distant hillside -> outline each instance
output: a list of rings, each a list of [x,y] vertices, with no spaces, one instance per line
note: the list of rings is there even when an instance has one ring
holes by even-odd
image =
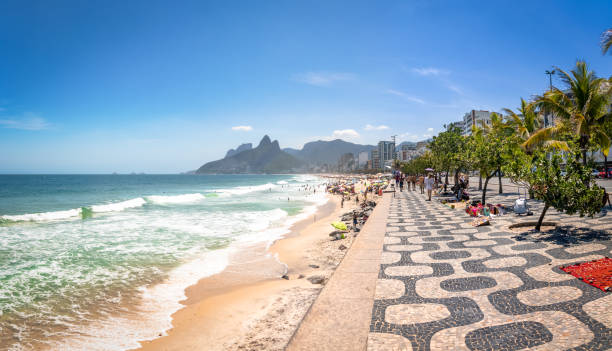
[[[206,163],[196,171],[197,174],[216,173],[287,173],[299,171],[305,168],[305,162],[281,150],[277,141],[272,142],[266,134],[256,148],[246,149],[223,159]]]
[[[243,151],[250,150],[252,149],[252,143],[246,143],[242,144],[234,150],[235,149],[232,149],[228,150],[225,156],[225,158],[227,158],[235,155]]]
[[[364,151],[369,152],[377,147],[373,145],[364,145],[347,142],[340,139],[329,141],[322,141],[322,140],[306,143],[301,150],[286,148],[284,151],[312,165],[332,164],[336,164],[342,155],[348,153],[357,154]]]

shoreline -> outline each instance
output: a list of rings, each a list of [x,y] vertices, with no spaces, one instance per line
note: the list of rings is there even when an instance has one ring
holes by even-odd
[[[247,349],[282,349],[286,344],[323,285],[311,283],[308,279],[312,275],[322,277],[323,281],[329,277],[346,252],[337,248],[343,243],[349,246],[353,239],[348,240],[330,241],[328,233],[332,231],[329,224],[354,207],[352,202],[343,209],[340,205],[340,199],[328,193],[328,201],[317,208],[313,214],[292,224],[288,233],[268,246],[259,244],[242,248],[230,258],[230,263],[222,272],[201,279],[195,284],[185,289],[186,299],[180,302],[183,306],[171,315],[173,327],[153,340],[139,341],[141,347],[136,350],[179,350],[200,349],[205,344],[207,350]],[[330,248],[321,247],[321,243],[333,243]]]

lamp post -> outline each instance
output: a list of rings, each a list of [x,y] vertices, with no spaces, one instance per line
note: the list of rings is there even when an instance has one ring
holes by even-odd
[[[545,74],[549,75],[549,88],[551,92],[552,90],[552,74],[553,76],[556,72],[556,70],[554,69],[552,70],[547,70],[546,69]],[[547,113],[544,117],[544,126],[547,127],[548,125],[548,117]]]

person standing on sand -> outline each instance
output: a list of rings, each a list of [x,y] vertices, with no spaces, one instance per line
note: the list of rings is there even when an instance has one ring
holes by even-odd
[[[357,215],[356,211],[353,211],[353,228],[354,232],[357,227]]]
[[[343,208],[345,198],[343,197],[345,196],[342,196],[341,203],[341,208]]]
[[[425,201],[431,201],[431,196],[434,184],[434,181],[431,172],[425,180],[425,187],[427,191],[428,198],[429,199]]]

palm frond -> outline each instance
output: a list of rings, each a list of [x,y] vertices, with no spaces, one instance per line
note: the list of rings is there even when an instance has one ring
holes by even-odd
[[[602,37],[601,41],[602,51],[604,55],[606,54],[608,50],[612,47],[612,29],[608,29],[602,33]]]
[[[553,140],[548,140],[543,143],[544,147],[548,149],[554,149],[564,151],[570,151],[569,145],[565,141]]]

